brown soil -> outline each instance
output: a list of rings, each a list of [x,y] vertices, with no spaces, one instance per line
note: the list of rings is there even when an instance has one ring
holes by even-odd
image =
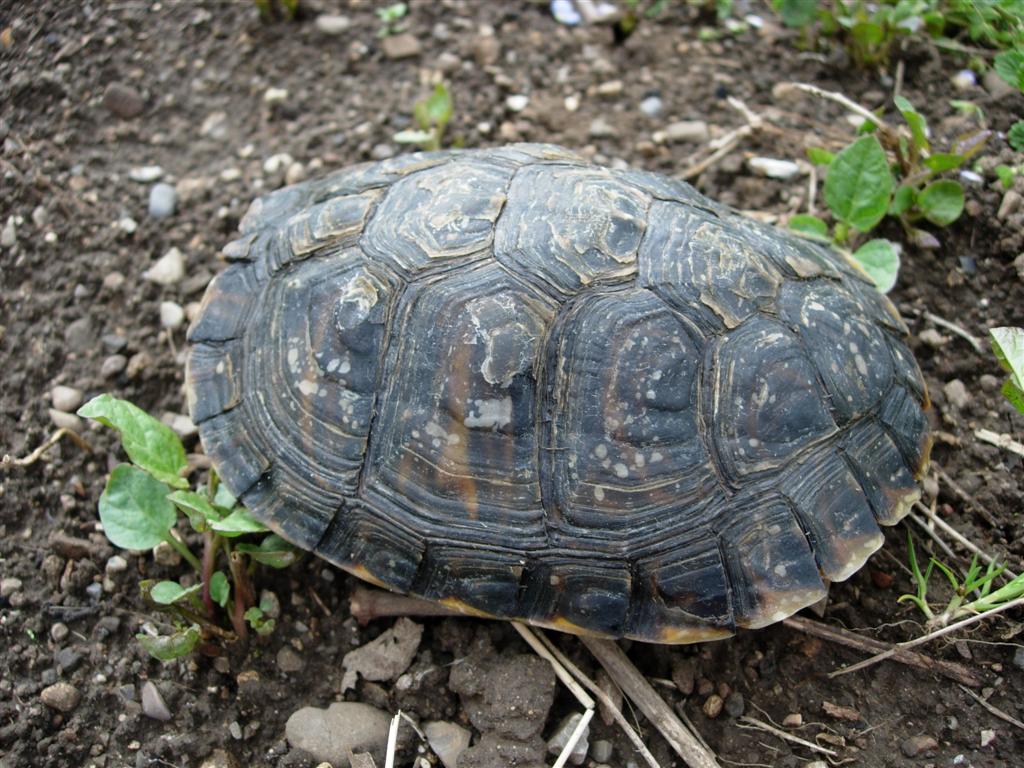
[[[328,0],[302,0],[307,13],[295,23],[261,24],[250,3],[20,3],[0,1],[0,27],[9,38],[0,51],[0,227],[14,216],[17,244],[0,249],[2,385],[0,389],[0,448],[24,456],[53,432],[48,392],[58,384],[124,396],[150,411],[183,413],[181,332],[160,330],[159,302],[194,303],[223,263],[218,256],[253,196],[283,184],[286,167],[265,170],[265,159],[286,152],[312,175],[382,154],[395,132],[408,126],[412,105],[441,67],[457,101],[449,136],[475,147],[525,140],[561,143],[604,161],[678,174],[698,145],[653,143],[652,133],[674,120],[705,120],[718,135],[744,122],[724,97],[736,96],[765,118],[769,126],[695,181],[701,191],[739,208],[781,215],[806,208],[807,177],[784,183],[755,176],[743,160],[753,155],[798,159],[809,144],[838,148],[854,135],[838,106],[810,100],[777,101],[773,85],[795,79],[839,91],[872,108],[888,103],[893,84],[886,73],[856,71],[839,53],[801,54],[768,10],[757,6],[766,28],[712,41],[699,41],[697,13],[676,5],[616,46],[608,29],[559,27],[542,3],[414,2],[407,24],[423,50],[410,59],[384,57],[372,3],[351,1],[349,31],[329,38],[312,24]],[[277,632],[265,643],[161,666],[132,639],[150,617],[136,592],[139,577],[174,576],[181,570],[125,553],[129,568],[103,584],[105,563],[114,552],[96,528],[96,503],[117,450],[107,434],[87,431],[91,456],[65,441],[32,467],[0,473],[0,577],[20,579],[23,587],[0,599],[0,766],[197,766],[217,748],[244,766],[296,766],[309,762],[285,742],[284,722],[296,709],[340,699],[341,657],[391,625],[388,619],[360,628],[346,610],[354,580],[313,559],[263,580],[282,602]],[[680,648],[631,646],[635,660],[649,676],[665,680],[690,667],[698,688],[690,696],[660,687],[727,764],[796,766],[821,756],[761,732],[744,729],[726,712],[711,720],[701,709],[710,692],[740,692],[748,714],[779,723],[790,713],[801,713],[805,725],[794,734],[836,750],[844,765],[1018,765],[1024,744],[1021,731],[996,718],[950,681],[891,662],[832,680],[827,673],[862,656],[778,625],[719,643]],[[1021,458],[974,439],[976,427],[1020,437],[1024,424],[997,391],[1002,376],[993,358],[928,320],[925,312],[955,322],[984,340],[987,328],[1024,321],[1024,281],[1014,260],[1024,247],[1022,212],[996,219],[1004,193],[987,173],[984,183],[968,184],[968,209],[934,252],[906,251],[894,298],[915,334],[913,344],[934,401],[935,461],[974,501],[969,504],[945,482],[937,484],[940,513],[980,547],[1005,554],[1017,572],[1024,561]],[[414,668],[428,671],[412,690],[363,681],[345,697],[419,717],[470,722],[447,678],[450,665],[469,656],[514,656],[527,650],[509,626],[468,619],[428,620]],[[920,616],[895,598],[912,587],[904,563],[905,531],[897,529],[864,571],[833,589],[822,620],[888,642],[918,635]],[[903,93],[925,112],[937,136],[950,137],[964,126],[947,99],[971,99],[983,107],[990,127],[1003,132],[1024,110],[1024,97],[954,92],[949,79],[964,63],[919,43],[904,49]],[[925,653],[965,664],[980,676],[992,705],[1024,719],[1018,613],[974,629],[958,644],[934,642]],[[130,180],[130,168],[157,164],[180,190],[177,212],[163,221],[147,216],[148,184]],[[167,289],[142,279],[142,272],[173,246],[187,255],[186,279]],[[144,98],[140,115],[121,120],[104,105],[104,92],[113,80],[132,86]],[[138,691],[145,680],[157,682],[174,717],[166,723],[141,715]],[[58,680],[76,686],[82,701],[65,715],[43,704],[39,693]],[[596,720],[590,738],[615,742],[614,766],[636,760],[620,733]],[[995,136],[984,165],[1023,161]],[[595,666],[573,637],[560,637],[560,646],[590,674]],[[911,759],[901,747],[914,736],[933,736],[938,746]],[[561,689],[543,733],[577,707]],[[664,766],[675,764],[660,736],[640,721],[648,742]],[[277,661],[281,647],[296,649],[305,666],[285,674]],[[639,101],[655,91],[665,104],[658,119],[640,113]],[[501,51],[492,62],[480,38],[482,25],[492,26]],[[945,386],[956,378],[966,386],[965,403],[951,403]],[[505,105],[508,94],[528,94],[529,106],[515,114]],[[824,702],[856,709],[853,720],[830,715]],[[123,370],[102,372],[115,353],[129,360]],[[621,80],[621,92],[598,93],[599,83]],[[288,90],[277,104],[263,98],[270,87]],[[590,134],[597,117],[609,127],[599,139]],[[566,109],[566,96],[579,96],[578,111]],[[126,216],[138,223],[132,233],[119,224]]]

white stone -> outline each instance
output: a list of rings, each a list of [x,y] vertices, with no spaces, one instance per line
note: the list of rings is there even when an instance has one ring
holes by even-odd
[[[51,391],[51,403],[56,410],[67,413],[72,413],[80,406],[83,400],[83,395],[82,391],[76,388],[63,385],[56,385]]]
[[[274,87],[269,87],[264,93],[263,99],[264,103],[271,105],[284,103],[287,99],[289,94],[288,90],[284,88]]]
[[[178,303],[171,301],[162,301],[159,308],[160,322],[161,326],[167,329],[174,330],[179,328],[183,325],[185,318],[185,311]]]
[[[185,274],[185,257],[177,247],[173,247],[148,269],[142,275],[144,279],[165,286],[171,286],[181,281]]]
[[[678,121],[671,123],[662,131],[656,132],[653,137],[656,143],[666,143],[684,142],[699,143],[707,141],[711,136],[706,122],[698,120],[693,121]]]
[[[158,165],[150,165],[146,166],[139,166],[131,168],[129,172],[129,178],[133,181],[141,183],[151,183],[160,180],[164,174],[164,169]]]
[[[800,168],[798,164],[792,161],[761,157],[755,157],[748,160],[748,165],[752,171],[760,175],[781,180],[789,180],[796,177],[800,174]]]
[[[515,94],[507,97],[505,102],[506,106],[510,111],[517,112],[524,110],[529,103],[529,97],[521,94]]]
[[[292,156],[287,153],[277,153],[267,158],[263,164],[263,169],[266,174],[271,175],[275,175],[288,167],[294,162]]]
[[[322,33],[328,35],[340,35],[351,27],[351,21],[349,17],[338,14],[329,14],[325,13],[318,16],[314,23],[317,30]]]

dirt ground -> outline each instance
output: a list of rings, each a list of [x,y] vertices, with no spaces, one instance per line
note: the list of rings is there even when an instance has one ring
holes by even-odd
[[[523,140],[561,143],[604,162],[678,174],[705,142],[657,141],[673,121],[705,121],[712,139],[745,123],[725,98],[734,95],[764,119],[766,127],[694,181],[700,190],[740,209],[781,216],[807,209],[807,176],[783,182],[757,176],[745,161],[754,155],[797,160],[811,144],[837,149],[854,136],[840,107],[808,99],[782,100],[772,96],[776,83],[797,80],[840,91],[871,108],[890,104],[896,60],[903,61],[902,92],[927,115],[936,136],[951,137],[965,126],[948,99],[970,99],[983,108],[989,128],[1004,132],[1024,111],[1024,97],[980,84],[958,93],[950,79],[965,63],[920,42],[899,51],[889,72],[859,72],[839,52],[803,53],[766,7],[736,2],[738,16],[756,12],[764,26],[706,41],[697,32],[715,20],[677,3],[618,45],[607,28],[560,26],[541,2],[413,1],[406,25],[420,50],[405,58],[386,57],[372,3],[303,0],[304,15],[293,23],[262,24],[250,3],[1,1],[0,6],[0,174],[0,291],[0,452],[24,457],[69,417],[50,413],[52,388],[64,384],[89,396],[110,391],[158,414],[186,412],[182,391],[184,330],[161,329],[161,301],[193,311],[251,199],[289,181],[405,150],[391,136],[409,126],[412,106],[441,72],[456,99],[449,137],[473,148]],[[0,469],[0,766],[302,766],[316,763],[285,740],[285,721],[298,709],[345,699],[466,726],[485,747],[459,765],[530,765],[542,756],[495,747],[473,710],[491,673],[511,699],[555,701],[524,714],[535,747],[579,706],[536,665],[520,661],[527,648],[508,625],[469,619],[427,619],[409,674],[341,692],[342,656],[393,626],[390,619],[359,626],[346,607],[355,580],[313,559],[262,580],[281,602],[277,630],[265,643],[163,665],[149,658],[133,637],[151,617],[137,595],[138,578],[180,575],[181,568],[123,552],[125,569],[96,527],[96,503],[118,451],[108,435],[84,429],[91,455],[66,440],[31,467]],[[741,713],[778,724],[795,712],[803,718],[792,734],[833,751],[836,766],[1003,766],[1024,764],[1024,736],[946,678],[890,662],[831,680],[827,673],[864,656],[777,625],[718,643],[684,647],[626,646],[635,661],[727,765],[801,766],[825,756],[736,722]],[[1001,373],[992,357],[929,318],[945,318],[984,340],[987,328],[1024,322],[1024,209],[1008,205],[991,172],[968,186],[967,212],[933,252],[907,250],[893,299],[907,320],[934,404],[934,465],[948,476],[925,486],[944,518],[976,544],[1007,557],[1014,571],[1024,564],[1022,459],[975,439],[977,427],[1021,437],[1024,422],[999,395]],[[910,588],[901,525],[863,571],[833,589],[820,621],[888,642],[919,635],[918,613],[895,599]],[[1024,720],[1024,657],[1018,612],[970,630],[959,643],[932,643],[925,653],[966,666],[982,681],[977,693],[1011,716]],[[148,165],[177,190],[176,210],[167,219],[150,216]],[[595,718],[589,738],[613,743],[609,766],[642,765],[619,731]],[[184,278],[164,287],[142,274],[174,247],[185,257]],[[996,135],[985,154],[984,167],[1024,161]],[[645,739],[664,766],[678,765],[659,735],[637,715]],[[561,636],[559,646],[592,676],[597,666],[574,637]],[[322,11],[345,14],[348,28],[328,35],[313,22]],[[156,719],[142,689],[155,682],[171,719]],[[403,764],[441,764],[425,747],[410,745]],[[704,704],[717,693],[732,703],[710,718]],[[639,105],[650,96],[661,98],[661,113],[648,116]]]

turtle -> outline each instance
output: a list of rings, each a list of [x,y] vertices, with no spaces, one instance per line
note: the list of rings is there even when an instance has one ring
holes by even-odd
[[[898,312],[852,259],[711,201],[682,181],[630,167],[608,169],[555,145],[520,144],[494,148],[413,153],[355,166],[258,197],[239,223],[240,236],[222,249],[229,266],[211,282],[189,333],[186,382],[189,411],[221,482],[278,535],[366,581],[475,615],[522,621],[578,634],[673,644],[710,640],[774,623],[823,598],[830,582],[848,579],[884,541],[880,526],[895,524],[917,498],[930,447],[927,392]]]

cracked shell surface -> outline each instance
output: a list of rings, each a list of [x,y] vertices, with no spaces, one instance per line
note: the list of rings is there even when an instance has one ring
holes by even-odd
[[[515,619],[577,633],[674,643],[702,641],[773,623],[822,598],[830,581],[849,578],[882,543],[880,526],[898,522],[918,493],[916,479],[927,460],[927,395],[894,307],[835,253],[735,214],[679,182],[645,172],[606,170],[553,145],[519,145],[499,149],[415,154],[345,170],[261,197],[242,221],[242,237],[224,248],[231,265],[211,283],[190,336],[187,383],[190,411],[224,484],[268,526],[292,542],[373,583],[457,607],[467,613]]]

